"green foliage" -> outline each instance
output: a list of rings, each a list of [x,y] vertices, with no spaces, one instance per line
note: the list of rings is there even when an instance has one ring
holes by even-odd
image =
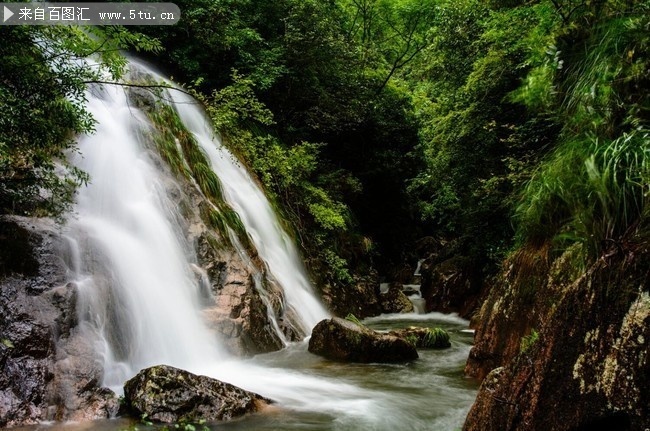
[[[281,203],[283,211],[300,231],[300,239],[308,254],[326,264],[324,275],[332,282],[346,284],[353,281],[347,270],[347,262],[337,252],[334,239],[350,228],[350,220],[347,206],[335,198],[328,188],[319,184],[329,180],[319,175],[319,152],[321,145],[303,142],[288,146],[266,129],[274,123],[269,110],[255,97],[252,80],[234,73],[232,77],[233,84],[213,93],[210,98],[203,98],[209,116],[213,119],[214,125],[224,136],[225,141],[241,160],[245,160],[260,179],[264,188],[273,201]]]
[[[562,248],[579,242],[590,257],[609,250],[646,215],[648,102],[649,37],[648,0],[587,2],[576,0],[521,2],[498,0],[338,0],[330,2],[287,0],[275,1],[202,1],[181,3],[185,15],[178,27],[147,29],[170,49],[163,57],[181,76],[204,92],[209,115],[231,149],[257,176],[272,200],[293,227],[308,260],[324,282],[345,286],[357,272],[414,259],[410,246],[419,236],[434,235],[450,246],[446,253],[468,256],[484,273],[494,271],[515,242],[534,248],[552,243]],[[218,190],[196,161],[197,180],[211,195]],[[184,165],[168,142],[169,164]],[[227,224],[223,217],[213,213],[214,225]]]
[[[156,51],[160,46],[153,40],[127,32],[120,28],[81,28],[73,26],[1,27],[0,34],[3,42],[0,46],[0,111],[4,112],[0,120],[0,213],[26,213],[36,215],[61,215],[69,206],[76,188],[88,180],[87,175],[66,163],[66,155],[75,148],[76,135],[94,131],[94,120],[84,108],[86,84],[104,79],[106,73],[113,79],[119,79],[126,63],[119,49],[134,48]]]
[[[648,160],[649,152],[648,127],[650,99],[646,93],[639,93],[639,89],[648,85],[647,69],[650,64],[650,38],[645,30],[650,23],[647,13],[650,5],[646,0],[626,4],[615,2],[587,5],[570,17],[563,16],[563,25],[554,30],[555,41],[544,57],[536,56],[537,64],[527,82],[514,96],[546,115],[553,115],[563,128],[557,147],[543,162],[525,188],[516,214],[520,241],[537,243],[553,239],[564,248],[575,242],[584,244],[587,255],[592,259],[620,248],[621,240],[645,218],[647,211]],[[537,94],[545,90],[549,94],[542,99]]]
[[[503,258],[513,234],[509,218],[515,190],[525,179],[530,166],[535,163],[539,148],[547,144],[555,133],[547,123],[531,117],[506,97],[520,85],[520,80],[526,69],[527,42],[541,21],[538,4],[493,10],[484,2],[468,0],[459,2],[439,2],[430,31],[431,43],[423,52],[422,57],[409,67],[409,78],[414,81],[415,110],[420,126],[420,143],[417,150],[426,165],[408,181],[408,190],[414,210],[429,230],[453,245],[452,253],[461,254],[472,258],[478,266],[489,270]]]
[[[650,180],[650,138],[646,130],[635,130],[616,139],[604,142],[594,137],[586,138],[582,141],[568,142],[559,147],[540,168],[525,189],[522,202],[517,211],[520,233],[526,240],[538,243],[550,238],[563,242],[582,242],[592,257],[596,257],[604,248],[608,249],[619,241],[629,228],[636,225],[647,214],[647,185]]]
[[[539,340],[539,333],[534,329],[532,329],[529,335],[522,337],[520,344],[520,355],[523,355],[529,351]]]
[[[407,342],[415,347],[418,347],[419,343],[419,337],[415,334],[409,334],[403,339]]]

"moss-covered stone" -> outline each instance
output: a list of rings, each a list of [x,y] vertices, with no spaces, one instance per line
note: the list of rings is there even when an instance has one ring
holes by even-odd
[[[148,420],[165,423],[188,423],[206,421],[229,420],[250,413],[259,411],[272,401],[259,395],[209,377],[196,375],[180,369],[164,365],[144,369],[134,377],[125,383],[124,390],[126,402],[132,412],[140,417],[146,415]]]
[[[332,360],[349,362],[374,363],[388,363],[405,362],[417,359],[418,355],[414,345],[401,338],[392,335],[382,334],[366,327],[350,321],[338,318],[320,321],[313,330],[309,345],[309,351],[316,354]]]

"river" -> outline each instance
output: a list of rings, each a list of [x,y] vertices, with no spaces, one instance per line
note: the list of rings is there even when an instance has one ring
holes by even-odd
[[[463,369],[472,341],[472,334],[465,331],[468,322],[454,316],[432,313],[425,315],[388,315],[367,319],[364,323],[376,330],[386,330],[411,326],[439,326],[450,332],[452,347],[444,350],[419,350],[420,359],[404,364],[356,364],[331,362],[307,352],[307,342],[292,343],[285,349],[232,364],[228,362],[216,366],[220,374],[232,368],[243,375],[227,379],[245,387],[248,379],[265,379],[264,375],[284,376],[284,384],[268,388],[264,395],[279,396],[282,400],[266,411],[233,421],[197,426],[197,431],[206,426],[209,430],[320,431],[355,431],[359,430],[394,431],[402,430],[455,431],[461,429],[465,417],[476,395],[478,383],[463,376]],[[130,419],[119,418],[83,424],[46,424],[18,429],[22,431],[70,431],[95,430],[99,431],[152,430],[161,428]],[[271,386],[277,377],[272,377],[268,380]]]

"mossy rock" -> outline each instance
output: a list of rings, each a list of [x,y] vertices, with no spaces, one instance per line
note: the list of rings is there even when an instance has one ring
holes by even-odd
[[[409,328],[392,331],[388,334],[404,339],[412,344],[417,348],[432,349],[443,349],[451,346],[450,337],[447,331],[441,328],[408,327]]]
[[[316,354],[332,360],[347,362],[374,363],[395,363],[411,361],[418,358],[418,354],[414,346],[403,339],[374,331],[362,325],[346,320],[338,318],[320,321],[313,330],[309,345],[309,351]]]
[[[126,403],[134,414],[140,417],[146,415],[148,420],[165,423],[194,423],[202,421],[228,420],[258,411],[268,405],[272,401],[259,395],[209,377],[196,375],[180,369],[164,365],[159,365],[142,370],[134,377],[125,383],[124,390]]]

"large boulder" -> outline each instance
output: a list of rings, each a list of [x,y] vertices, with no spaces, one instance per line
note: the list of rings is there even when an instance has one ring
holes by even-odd
[[[313,330],[309,345],[310,352],[324,357],[328,359],[339,361],[369,363],[391,363],[411,361],[418,358],[418,354],[414,345],[401,338],[376,332],[362,325],[346,320],[337,317],[319,322]]]
[[[147,419],[159,422],[168,423],[228,420],[258,411],[267,406],[271,401],[259,395],[209,377],[197,375],[171,366],[159,365],[142,370],[134,377],[126,382],[124,388],[125,400],[130,409],[139,416],[146,415]]]

